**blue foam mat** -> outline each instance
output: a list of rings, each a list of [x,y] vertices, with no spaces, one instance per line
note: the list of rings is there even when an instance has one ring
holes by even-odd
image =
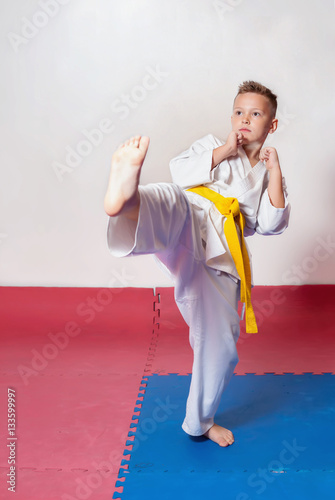
[[[335,375],[291,374],[281,375],[268,374],[264,375],[234,375],[222,399],[216,420],[220,424],[231,429],[235,437],[235,444],[226,448],[221,448],[205,438],[190,438],[181,429],[190,380],[190,376],[169,375],[165,376],[153,375],[149,377],[138,424],[134,428],[134,444],[123,490],[121,495],[115,494],[114,498],[146,500],[169,499],[195,499],[201,498],[243,500],[256,499],[275,500],[279,499],[314,500],[319,497],[329,500],[335,498],[335,425]]]

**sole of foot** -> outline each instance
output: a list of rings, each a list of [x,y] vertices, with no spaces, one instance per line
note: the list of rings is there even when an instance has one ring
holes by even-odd
[[[118,215],[124,209],[126,205],[131,208],[139,202],[138,197],[138,187],[141,169],[148,150],[150,140],[149,137],[135,136],[121,144],[113,154],[109,182],[107,192],[105,197],[104,206],[106,213],[111,216]]]

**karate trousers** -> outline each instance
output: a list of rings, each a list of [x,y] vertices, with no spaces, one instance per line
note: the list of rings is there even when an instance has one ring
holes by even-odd
[[[190,204],[185,193],[176,185],[167,183],[158,183],[139,187],[140,197],[139,221],[132,221],[121,215],[109,218],[108,231],[108,245],[112,254],[119,257],[128,255],[155,254],[174,281],[176,303],[185,321],[189,327],[189,340],[194,354],[191,383],[186,408],[186,416],[181,428],[191,436],[202,436],[214,424],[214,418],[224,390],[228,384],[238,360],[236,345],[239,335],[239,324],[240,320],[237,310],[240,287],[228,274],[218,272],[205,264],[205,245],[201,237],[196,215],[197,207]]]

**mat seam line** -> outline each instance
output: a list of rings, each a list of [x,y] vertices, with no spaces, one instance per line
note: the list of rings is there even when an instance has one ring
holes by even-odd
[[[132,420],[128,432],[128,438],[133,438],[126,441],[126,446],[123,453],[124,458],[121,462],[118,473],[118,479],[115,484],[112,499],[115,500],[122,500],[121,497],[123,493],[124,484],[127,476],[131,453],[136,436],[137,425],[139,421],[141,410],[145,395],[148,380],[147,377],[152,375],[152,365],[156,352],[159,334],[159,329],[160,325],[159,321],[160,315],[160,293],[155,294],[157,290],[153,289],[153,294],[152,311],[153,315],[152,320],[152,333],[147,356],[144,368],[141,382],[139,387],[138,398],[136,402],[131,420]]]

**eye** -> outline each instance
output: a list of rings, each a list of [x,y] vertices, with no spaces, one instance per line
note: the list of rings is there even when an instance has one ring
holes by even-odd
[[[236,111],[235,114],[239,116],[243,113],[240,111]]]
[[[260,116],[260,113],[258,112],[254,112],[253,115],[256,116]]]

